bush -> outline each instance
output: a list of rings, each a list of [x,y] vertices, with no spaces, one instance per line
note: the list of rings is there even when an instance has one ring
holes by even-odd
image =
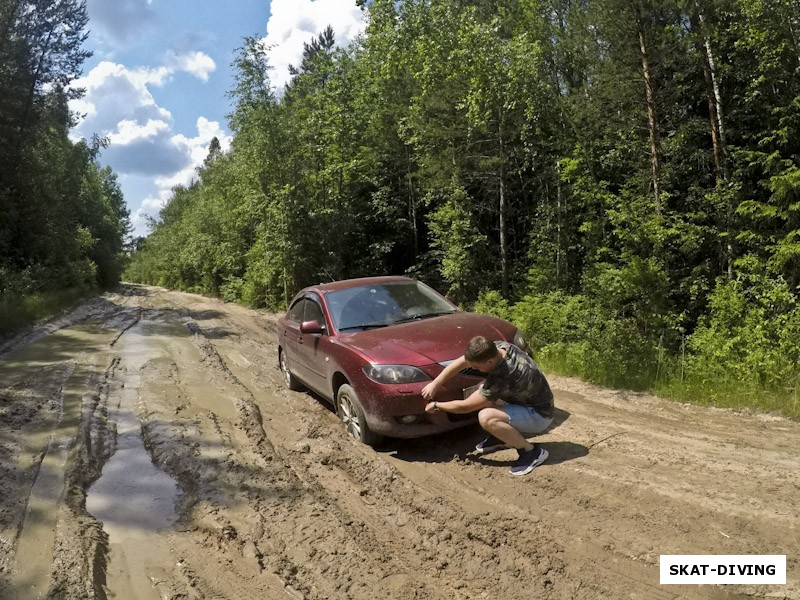
[[[798,364],[800,357],[800,307],[785,281],[754,270],[733,281],[720,281],[710,297],[709,310],[687,342],[690,353],[687,363],[687,378],[702,384],[724,384],[771,390],[796,390],[800,370]]]
[[[483,292],[475,306],[476,311],[505,318],[515,323],[524,334],[539,361],[546,370],[583,377],[598,384],[637,389],[645,389],[653,384],[660,365],[658,343],[640,330],[636,319],[620,317],[582,295],[570,295],[559,291],[542,294],[529,294],[512,306],[495,291]]]
[[[507,320],[512,321],[513,319],[508,301],[497,291],[491,290],[483,290],[480,294],[472,310],[477,313],[493,316]]]
[[[88,296],[91,292],[85,288],[80,287],[54,292],[45,292],[14,296],[0,296],[0,335],[6,336],[25,327],[49,318],[73,304],[80,299]]]
[[[593,312],[585,297],[578,295],[569,295],[558,291],[539,295],[527,295],[513,306],[510,319],[524,331],[531,346],[536,349],[541,349],[554,344],[568,344],[584,340],[587,332],[594,320]]]

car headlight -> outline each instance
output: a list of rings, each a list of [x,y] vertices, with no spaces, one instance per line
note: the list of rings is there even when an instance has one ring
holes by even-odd
[[[526,351],[528,347],[525,339],[521,332],[518,329],[514,336],[512,343],[519,348]]]
[[[369,378],[379,383],[388,384],[401,384],[425,381],[431,378],[421,370],[415,367],[407,365],[367,365],[363,370]]]

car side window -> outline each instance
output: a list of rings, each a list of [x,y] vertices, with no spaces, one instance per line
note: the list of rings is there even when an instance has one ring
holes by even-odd
[[[303,314],[304,308],[307,302],[305,298],[300,298],[291,306],[288,315],[291,321],[300,324],[303,320]]]
[[[306,301],[303,321],[317,321],[324,329],[325,325],[325,319],[321,308],[314,300],[308,300]]]

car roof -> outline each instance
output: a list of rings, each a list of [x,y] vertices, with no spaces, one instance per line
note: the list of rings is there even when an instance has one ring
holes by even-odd
[[[379,285],[388,283],[405,282],[414,282],[415,280],[411,278],[403,276],[381,276],[377,277],[368,277],[351,279],[319,284],[306,287],[303,291],[317,291],[322,293],[372,285]]]

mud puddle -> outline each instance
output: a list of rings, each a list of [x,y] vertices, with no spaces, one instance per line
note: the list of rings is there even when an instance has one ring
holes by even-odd
[[[106,576],[108,589],[112,597],[136,600],[157,600],[161,597],[153,584],[171,561],[164,533],[177,520],[176,503],[179,493],[178,484],[153,463],[143,440],[138,412],[143,401],[141,371],[149,361],[160,354],[157,343],[161,334],[173,334],[174,330],[155,323],[139,323],[117,342],[116,348],[121,354],[120,365],[124,372],[116,406],[109,406],[108,420],[116,425],[116,450],[103,468],[101,476],[90,488],[86,500],[87,511],[102,524],[109,539],[110,554]]]
[[[111,336],[109,331],[93,326],[78,325],[65,328],[18,351],[6,356],[0,365],[0,389],[6,390],[8,399],[17,398],[8,411],[19,419],[18,442],[23,450],[15,465],[19,472],[30,473],[30,486],[22,524],[16,542],[14,582],[22,591],[20,598],[45,598],[49,585],[50,564],[56,537],[57,513],[51,509],[60,501],[64,488],[67,457],[79,424],[82,397],[92,376],[94,363],[99,356],[90,350],[107,343]],[[25,392],[28,381],[38,381],[42,393],[32,395]]]

